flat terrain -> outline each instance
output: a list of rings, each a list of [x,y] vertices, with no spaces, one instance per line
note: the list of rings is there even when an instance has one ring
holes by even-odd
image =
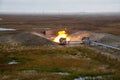
[[[5,28],[3,27],[10,28],[16,28],[18,32],[19,31],[27,30],[32,30],[38,28],[43,28],[62,29],[66,28],[69,29],[86,30],[97,32],[102,32],[109,33],[117,35],[120,35],[120,17],[119,13],[113,14],[105,13],[107,14],[89,14],[73,15],[0,15],[1,20],[0,21],[0,27]],[[0,32],[1,34],[6,32]],[[10,31],[9,33],[11,33]]]

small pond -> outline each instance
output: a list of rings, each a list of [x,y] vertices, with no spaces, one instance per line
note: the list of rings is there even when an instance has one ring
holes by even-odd
[[[100,80],[107,79],[111,77],[111,75],[100,75],[96,76],[87,76],[75,78],[74,80]]]
[[[55,74],[64,75],[69,75],[69,73],[67,72],[59,72]]]
[[[0,31],[15,31],[17,29],[9,28],[0,28]]]

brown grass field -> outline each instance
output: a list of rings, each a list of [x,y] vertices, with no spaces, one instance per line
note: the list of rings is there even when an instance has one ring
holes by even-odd
[[[98,80],[119,80],[120,78],[120,67],[120,63],[117,59],[113,58],[110,57],[93,50],[86,47],[82,47],[78,46],[80,47],[59,48],[43,47],[30,47],[16,48],[16,50],[9,49],[0,51],[0,80],[41,80],[72,80],[80,76],[84,77],[85,76],[105,76],[109,75],[109,77],[104,77],[101,79],[95,79]],[[7,64],[7,63],[12,60],[15,60],[20,63],[18,64],[11,65]],[[70,74],[68,75],[64,75],[56,74],[60,72],[67,72]]]
[[[70,29],[85,30],[97,32],[102,32],[109,33],[117,35],[120,35],[120,15],[118,14],[111,14],[107,13],[109,14],[90,14],[86,15],[88,14],[78,15],[0,15],[0,18],[4,19],[0,21],[0,27],[12,28],[16,28],[18,33],[18,31],[34,30],[32,29],[34,28],[42,28],[63,29],[65,28]],[[0,32],[2,34],[6,33],[7,32]],[[9,32],[7,33],[12,33],[13,32]]]

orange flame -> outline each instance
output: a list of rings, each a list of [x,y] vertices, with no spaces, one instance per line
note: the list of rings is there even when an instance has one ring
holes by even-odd
[[[70,39],[70,35],[69,37],[68,34],[63,30],[64,31],[60,31],[58,32],[58,36],[54,38],[54,40],[52,41],[59,43],[59,39],[62,38],[66,38],[66,41],[70,41],[71,37]]]

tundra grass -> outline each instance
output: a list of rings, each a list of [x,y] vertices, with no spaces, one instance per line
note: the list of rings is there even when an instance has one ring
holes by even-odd
[[[83,46],[79,46],[77,47],[62,47],[58,48],[54,47],[27,47],[21,48],[14,50],[5,50],[5,49],[0,51],[0,79],[7,80],[11,80],[16,79],[23,80],[27,79],[28,80],[66,80],[72,80],[77,77],[82,76],[88,76],[107,75],[112,75],[111,80],[114,79],[120,79],[119,75],[120,75],[119,71],[120,71],[119,65],[120,67],[120,62],[116,59],[114,59],[101,53]],[[19,62],[18,64],[10,65],[7,63],[14,59],[15,61]],[[69,73],[69,75],[65,75],[55,74],[60,72],[65,72]],[[6,76],[8,77],[5,77]]]

